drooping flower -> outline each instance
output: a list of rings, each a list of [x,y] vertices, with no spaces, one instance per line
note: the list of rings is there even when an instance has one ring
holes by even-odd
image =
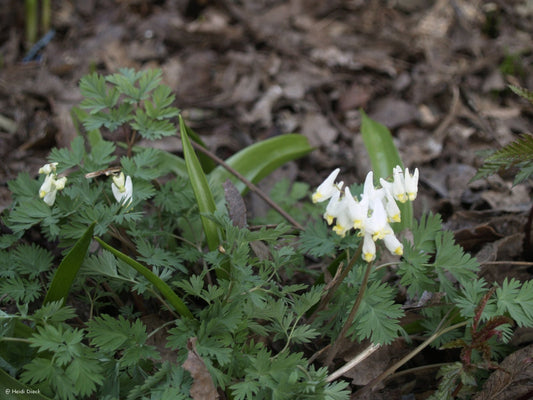
[[[133,188],[132,181],[130,176],[125,177],[123,171],[117,176],[112,176],[112,188],[113,194],[117,202],[128,205],[132,202],[133,192]]]
[[[362,257],[366,262],[370,262],[374,260],[376,256],[376,247],[375,243],[370,234],[365,234],[363,240]]]
[[[405,191],[410,201],[414,201],[416,198],[418,190],[418,186],[419,172],[418,168],[415,168],[413,175],[409,175],[409,170],[407,167],[405,170],[405,175],[404,179],[405,183]]]
[[[335,192],[339,190],[335,184],[335,180],[340,171],[340,168],[337,168],[324,180],[322,184],[318,186],[317,190],[315,192],[312,196],[313,203],[322,202],[332,197]]]
[[[39,196],[48,206],[52,206],[55,202],[57,191],[64,189],[67,181],[67,177],[62,177],[57,180],[56,168],[58,163],[45,164],[45,165],[39,169],[39,174],[46,174],[45,179],[39,190]]]
[[[393,233],[386,235],[383,239],[385,245],[388,250],[392,253],[401,256],[403,253],[403,245]]]

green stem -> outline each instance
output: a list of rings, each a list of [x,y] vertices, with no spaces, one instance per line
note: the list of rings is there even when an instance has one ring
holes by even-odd
[[[320,303],[309,319],[309,321],[313,321],[319,311],[323,310],[330,301],[333,295],[340,285],[344,280],[355,264],[360,257],[362,252],[363,241],[361,241],[354,255],[347,266],[335,280],[331,286],[327,291],[326,295],[321,299]]]
[[[338,351],[339,347],[345,336],[348,330],[351,326],[362,301],[366,289],[373,263],[369,262],[366,269],[360,288],[358,295],[354,304],[342,329],[333,345],[329,351],[328,356],[326,360],[326,365],[330,364]]]
[[[0,337],[0,342],[4,341],[7,342],[18,342],[30,344],[32,342],[28,339],[11,337],[2,337],[1,339]]]
[[[51,0],[42,0],[41,17],[41,24],[43,33],[45,33],[50,29],[51,23]]]
[[[25,35],[26,33],[26,42],[30,47],[36,40],[37,36],[38,14],[38,7],[37,0],[25,0],[25,8],[26,30]]]

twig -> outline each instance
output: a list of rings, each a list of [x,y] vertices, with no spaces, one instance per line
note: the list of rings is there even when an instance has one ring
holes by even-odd
[[[448,327],[437,331],[415,349],[400,360],[394,364],[375,378],[363,388],[355,393],[355,397],[361,396],[370,392],[381,382],[386,379],[391,375],[399,368],[413,358],[418,354],[426,347],[439,337],[453,330],[463,327],[467,325],[467,321],[464,321]]]
[[[372,344],[364,350],[342,367],[337,370],[327,377],[326,381],[331,382],[341,376],[346,372],[353,368],[367,358],[382,346],[378,344]]]
[[[304,230],[304,227],[300,224],[293,218],[284,210],[277,204],[273,201],[260,189],[254,184],[233,168],[223,160],[207,149],[193,141],[190,141],[195,149],[203,153],[215,161],[240,180],[253,192],[257,194],[261,198],[271,207],[286,219],[290,223],[299,230]]]

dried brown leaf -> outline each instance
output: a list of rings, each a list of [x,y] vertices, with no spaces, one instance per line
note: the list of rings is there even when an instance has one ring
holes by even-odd
[[[485,384],[482,391],[475,396],[473,400],[505,400],[528,399],[533,397],[533,389],[531,383],[533,379],[533,345],[530,345],[511,354],[501,363],[500,368],[491,375]]]
[[[183,364],[183,368],[190,373],[194,381],[191,388],[190,393],[191,397],[195,400],[215,400],[219,398],[218,394],[211,377],[204,362],[201,357],[197,352],[195,345],[198,338],[190,338],[187,345],[188,349],[188,355],[187,359]]]

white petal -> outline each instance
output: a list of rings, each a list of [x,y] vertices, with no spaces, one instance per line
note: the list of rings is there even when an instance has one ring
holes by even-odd
[[[376,255],[376,248],[375,243],[370,234],[365,234],[364,239],[362,251],[362,257],[365,261],[369,262],[375,259]]]
[[[383,239],[384,243],[387,248],[392,254],[401,255],[403,254],[403,245],[393,233],[386,235]]]
[[[43,199],[45,203],[49,206],[51,206],[54,204],[56,197],[57,190],[54,189],[46,194]]]
[[[405,173],[405,192],[406,192],[409,199],[411,201],[415,200],[417,195],[418,190],[418,186],[419,172],[418,168],[415,168],[414,174],[410,176],[408,168],[406,168]]]
[[[340,171],[340,168],[337,168],[324,180],[322,184],[320,184],[315,192],[312,196],[313,203],[325,201],[331,197],[337,189],[335,184],[335,180]]]

